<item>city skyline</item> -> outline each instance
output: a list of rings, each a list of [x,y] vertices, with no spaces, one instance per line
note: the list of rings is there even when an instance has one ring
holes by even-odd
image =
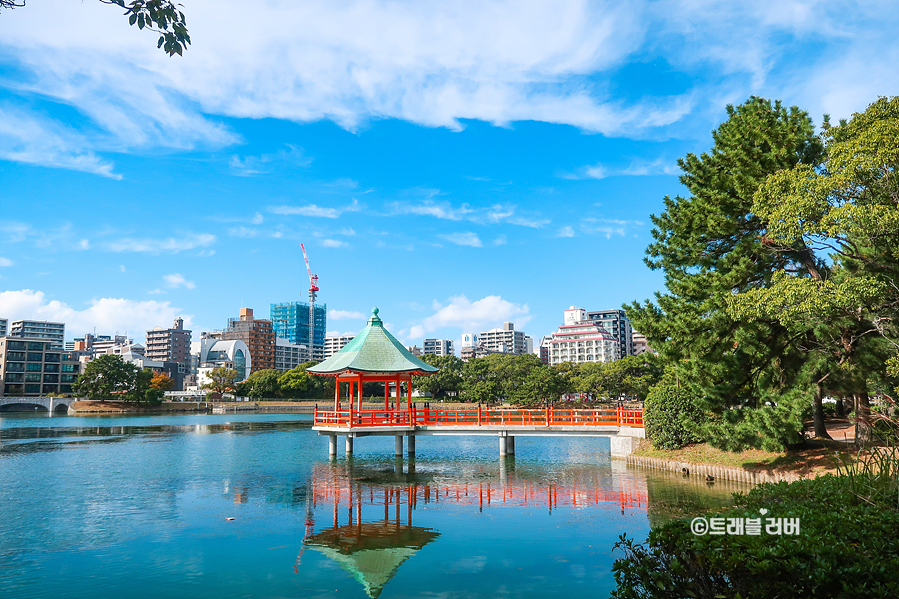
[[[881,95],[898,94],[896,15],[885,2],[844,7],[838,3],[775,2],[738,7],[700,2],[540,3],[462,6],[306,3],[303,7],[274,3],[254,8],[237,38],[221,18],[239,4],[193,2],[185,7],[193,41],[182,57],[169,58],[155,48],[155,37],[127,26],[116,8],[91,1],[29,6],[0,14],[0,318],[65,321],[67,340],[91,332],[138,336],[181,315],[192,331],[221,329],[244,307],[267,319],[271,304],[306,300],[308,281],[299,243],[305,243],[321,288],[318,302],[329,305],[327,332],[355,334],[377,304],[390,331],[407,344],[493,329],[509,320],[535,340],[556,330],[568,306],[607,311],[662,290],[664,279],[641,262],[651,236],[649,214],[661,212],[663,196],[681,194],[676,159],[711,147],[710,131],[725,118],[725,106],[758,94],[804,108],[819,126],[824,112],[845,119]]]

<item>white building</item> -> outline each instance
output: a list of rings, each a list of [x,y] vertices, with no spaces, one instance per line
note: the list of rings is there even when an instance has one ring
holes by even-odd
[[[252,363],[248,346],[242,340],[220,340],[204,333],[200,341],[191,343],[191,366],[192,372],[197,378],[196,384],[200,388],[211,381],[207,374],[215,368],[223,367],[235,370],[239,373],[235,382],[244,381],[251,371]]]
[[[640,355],[647,352],[655,353],[648,345],[646,336],[634,330],[632,334],[633,355]]]
[[[547,349],[549,364],[554,366],[567,361],[576,364],[590,362],[610,362],[619,358],[619,349],[618,340],[607,330],[601,325],[591,320],[585,309],[572,306],[564,312],[564,323],[550,338],[544,338],[543,344]]]
[[[286,339],[276,338],[275,343],[275,369],[284,372],[292,369],[310,360],[307,345],[295,344]]]
[[[453,341],[449,339],[425,339],[423,342],[423,346],[422,350],[424,355],[434,355],[439,356],[454,355],[454,350]]]
[[[355,335],[329,335],[325,337],[324,344],[324,359],[327,359],[340,351],[345,346],[354,339]]]
[[[478,343],[478,339],[476,334],[472,333],[465,333],[462,337],[461,347],[466,348],[477,347]]]
[[[530,337],[523,332],[514,330],[514,324],[510,322],[505,322],[502,327],[479,333],[477,337],[477,345],[490,353],[503,353],[521,355],[529,353],[533,353],[533,343]]]

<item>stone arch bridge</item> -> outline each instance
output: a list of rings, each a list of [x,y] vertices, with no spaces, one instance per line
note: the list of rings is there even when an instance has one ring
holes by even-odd
[[[45,411],[53,413],[67,413],[73,403],[80,398],[52,397],[41,397],[0,397],[0,412],[24,412]]]

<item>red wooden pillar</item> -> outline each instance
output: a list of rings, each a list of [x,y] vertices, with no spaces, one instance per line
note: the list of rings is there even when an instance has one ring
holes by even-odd
[[[360,373],[358,383],[358,404],[357,406],[360,414],[362,410],[361,406],[363,394],[363,379]]]
[[[353,424],[353,388],[354,384],[351,379],[348,383],[349,387],[348,392],[348,398],[349,420],[348,428],[352,428]]]
[[[334,412],[338,411],[339,407],[339,398],[340,380],[338,375],[335,379],[335,385]]]
[[[384,407],[385,411],[389,411],[389,382],[384,380]]]

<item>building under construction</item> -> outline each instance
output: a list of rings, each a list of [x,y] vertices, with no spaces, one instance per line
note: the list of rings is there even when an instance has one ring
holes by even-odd
[[[274,331],[276,337],[287,340],[294,344],[305,345],[312,348],[312,360],[323,360],[326,328],[327,304],[315,304],[313,311],[313,339],[311,344],[309,340],[309,326],[310,306],[308,302],[295,301],[285,303],[271,304],[271,320]]]

